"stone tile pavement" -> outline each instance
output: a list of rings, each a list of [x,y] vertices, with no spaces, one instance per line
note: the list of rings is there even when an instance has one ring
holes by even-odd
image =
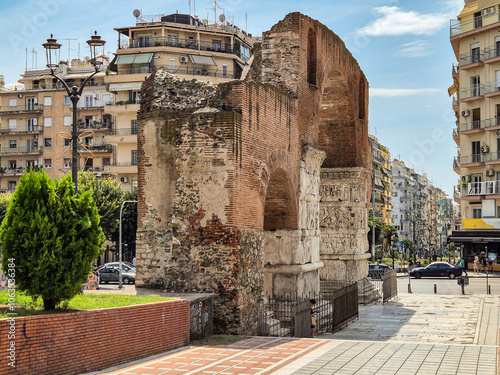
[[[226,346],[187,347],[137,362],[95,373],[119,375],[174,374],[218,374],[223,375],[242,374],[310,375],[346,375],[350,374],[405,375],[498,375],[500,297],[481,295],[468,296],[422,295],[401,293],[397,300],[384,305],[360,306],[360,318],[340,332],[313,339],[254,337]]]

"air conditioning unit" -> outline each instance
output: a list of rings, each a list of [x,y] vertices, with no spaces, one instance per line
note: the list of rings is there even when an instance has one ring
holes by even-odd
[[[128,177],[121,177],[120,180],[122,183],[127,183],[128,181]]]
[[[481,147],[481,153],[484,154],[488,153],[489,151],[489,147],[486,145],[482,146]]]
[[[463,183],[469,183],[471,180],[471,176],[469,175],[465,175],[461,177],[462,184]]]
[[[33,137],[34,139],[38,139],[38,135],[36,133]]]
[[[500,131],[499,129],[496,133],[496,136],[499,137],[500,137]]]
[[[20,93],[16,95],[19,97],[17,98],[21,98],[24,96],[22,95],[24,94]]]
[[[486,171],[486,176],[491,177],[495,176],[495,171],[493,169],[489,169],[487,170]]]
[[[98,178],[100,178],[102,174],[101,173],[97,173],[94,175]]]
[[[462,117],[466,117],[470,116],[470,111],[468,110],[463,110],[461,113]]]
[[[490,8],[485,9],[481,11],[481,15],[487,15],[495,13],[495,9],[494,7],[490,7]]]
[[[188,57],[186,56],[180,56],[179,58],[181,63],[187,63],[188,61]]]

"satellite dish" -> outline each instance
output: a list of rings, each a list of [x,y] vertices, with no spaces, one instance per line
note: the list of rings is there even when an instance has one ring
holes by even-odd
[[[219,21],[222,23],[224,23],[226,19],[226,16],[223,14],[222,13],[219,17]]]
[[[138,9],[135,9],[133,12],[133,16],[137,18],[140,17],[141,13],[142,12]]]
[[[201,21],[204,26],[207,26],[208,24],[208,20],[206,19],[204,19]]]

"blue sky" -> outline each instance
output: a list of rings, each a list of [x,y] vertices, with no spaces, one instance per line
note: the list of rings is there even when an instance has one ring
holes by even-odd
[[[267,30],[289,12],[299,11],[321,21],[343,39],[365,73],[370,84],[370,127],[381,143],[389,147],[394,157],[400,157],[420,172],[426,172],[435,185],[442,188],[450,195],[458,177],[452,169],[452,160],[457,148],[451,136],[455,120],[446,88],[452,84],[451,67],[455,59],[449,40],[449,20],[456,17],[463,6],[463,0],[359,0],[301,1],[221,0],[217,3],[224,8],[227,16],[234,16],[234,23],[245,29],[245,14],[248,14],[248,31],[255,35]],[[0,2],[2,40],[0,44],[0,73],[5,76],[6,83],[12,83],[18,80],[25,67],[45,66],[45,54],[41,45],[51,33],[63,44],[61,57],[67,59],[68,53],[68,39],[77,39],[70,41],[71,57],[77,57],[80,42],[80,56],[88,54],[85,42],[95,28],[107,42],[106,51],[115,52],[117,35],[113,28],[134,25],[135,21],[131,11],[139,7],[145,15],[162,13],[189,12],[188,0],[150,0],[144,3],[128,0],[106,2],[95,0],[77,2],[70,0],[37,0],[5,1]],[[200,18],[213,17],[213,1],[191,0],[192,7],[196,6],[196,13]],[[34,48],[37,53],[26,56],[26,48],[30,51]]]

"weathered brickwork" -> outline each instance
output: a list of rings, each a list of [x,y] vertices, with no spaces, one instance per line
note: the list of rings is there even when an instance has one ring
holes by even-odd
[[[160,69],[147,80],[142,89],[144,102],[138,117],[139,223],[137,251],[137,286],[155,286],[171,291],[191,291],[214,292],[218,295],[214,312],[216,332],[255,333],[255,305],[263,295],[289,293],[306,294],[318,291],[320,277],[361,279],[366,268],[367,198],[369,192],[368,169],[371,164],[367,134],[367,82],[360,68],[337,36],[318,22],[298,13],[292,13],[263,35],[262,45],[255,46],[252,65],[244,80],[227,82],[218,86],[196,81],[181,80]],[[356,201],[346,206],[333,201],[323,202],[323,188],[330,186],[348,187],[357,182]],[[327,223],[325,216],[351,215],[349,208],[354,211],[356,223],[340,226],[333,220]],[[344,172],[331,177],[330,168],[341,168]]]

